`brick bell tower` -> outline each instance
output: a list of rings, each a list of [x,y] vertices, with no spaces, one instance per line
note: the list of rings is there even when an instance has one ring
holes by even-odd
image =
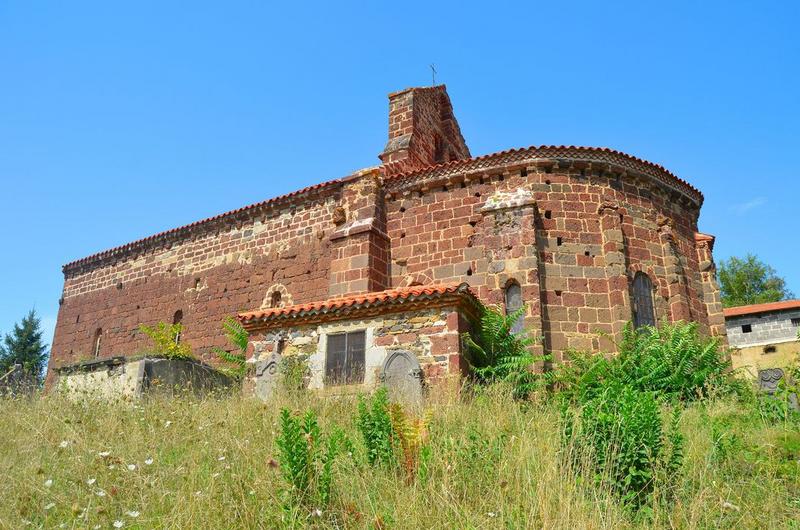
[[[379,156],[383,163],[381,167],[361,170],[346,179],[337,211],[337,228],[331,237],[333,254],[329,285],[329,295],[335,297],[383,290],[391,287],[390,262],[391,245],[386,230],[386,219],[383,190],[383,179],[398,174],[454,160],[469,158],[470,154],[455,118],[450,100],[444,85],[406,89],[389,95],[389,137],[385,149]]]
[[[471,156],[453,112],[452,105],[444,84],[430,87],[411,88],[389,94],[389,137],[383,152],[378,156],[383,163],[384,175],[389,176],[451,161],[465,159]]]

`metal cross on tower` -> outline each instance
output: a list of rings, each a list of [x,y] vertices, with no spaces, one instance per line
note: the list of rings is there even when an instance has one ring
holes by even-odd
[[[432,86],[435,86],[436,84],[435,77],[437,72],[434,64],[431,64],[429,65],[432,72]]]

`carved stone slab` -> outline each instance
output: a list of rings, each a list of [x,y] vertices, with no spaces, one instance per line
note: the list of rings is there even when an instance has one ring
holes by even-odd
[[[409,352],[403,351],[394,351],[388,355],[382,367],[380,377],[382,382],[387,388],[391,400],[410,404],[420,404],[422,400],[422,370],[415,356]]]
[[[779,389],[779,385],[784,376],[784,371],[779,368],[769,368],[771,369],[759,370],[759,390],[767,394],[774,395]],[[788,396],[790,406],[795,410],[800,411],[800,404],[796,393],[793,393]]]
[[[271,355],[257,362],[255,369],[255,393],[257,397],[263,401],[267,401],[274,394],[278,381],[278,370],[281,357],[278,353],[272,353]]]

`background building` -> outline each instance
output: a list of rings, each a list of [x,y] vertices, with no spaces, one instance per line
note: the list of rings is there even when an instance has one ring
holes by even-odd
[[[742,368],[755,377],[759,370],[774,368],[784,368],[796,360],[800,354],[800,341],[797,334],[800,329],[800,299],[728,308],[724,310],[725,319],[729,344],[735,349],[732,355],[733,368]]]

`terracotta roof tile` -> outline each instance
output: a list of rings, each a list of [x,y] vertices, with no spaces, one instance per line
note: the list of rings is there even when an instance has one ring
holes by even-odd
[[[702,204],[703,198],[702,193],[684,180],[679,178],[660,165],[608,148],[542,145],[506,150],[486,155],[453,161],[420,169],[415,171],[391,175],[386,178],[387,185],[401,185],[407,182],[453,175],[467,171],[476,171],[536,158],[577,159],[615,164],[645,173],[674,189],[678,190]],[[70,262],[62,267],[65,273],[83,266],[96,264],[108,259],[126,256],[132,252],[139,252],[159,244],[163,244],[186,237],[197,227],[219,221],[261,208],[272,206],[317,190],[341,184],[349,179],[353,175],[346,177],[314,185],[280,196],[201,220],[116,247]]]
[[[387,182],[401,182],[455,174],[466,171],[481,170],[494,163],[504,165],[529,159],[541,158],[568,159],[594,161],[620,165],[650,175],[673,189],[679,190],[700,204],[704,201],[700,191],[662,166],[614,149],[599,147],[541,145],[511,149],[471,158],[453,161],[408,172],[395,174],[387,178]]]
[[[785,301],[748,305],[726,308],[723,311],[725,318],[754,314],[795,309],[800,309],[800,300],[787,300]]]
[[[239,320],[246,326],[266,321],[283,320],[320,315],[328,315],[360,309],[384,306],[400,305],[414,302],[435,300],[449,295],[464,296],[477,300],[466,282],[437,285],[414,286],[333,298],[326,300],[277,308],[245,312],[238,315]]]
[[[65,264],[62,269],[65,273],[72,269],[88,263],[94,262],[140,248],[146,248],[151,244],[168,239],[172,237],[179,238],[190,232],[193,228],[228,218],[232,218],[239,214],[266,207],[275,205],[296,197],[318,190],[337,185],[349,178],[345,178],[333,180],[318,184],[246,206],[159,233],[76,260]]]

